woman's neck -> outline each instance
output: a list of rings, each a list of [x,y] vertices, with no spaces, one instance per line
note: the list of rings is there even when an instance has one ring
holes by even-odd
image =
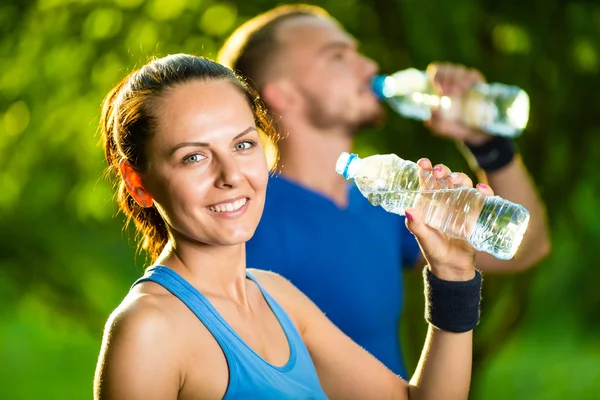
[[[246,290],[246,260],[245,243],[231,246],[217,246],[174,240],[170,240],[156,261],[154,265],[164,265],[174,270],[205,295],[230,299],[241,305],[248,305],[248,300]]]

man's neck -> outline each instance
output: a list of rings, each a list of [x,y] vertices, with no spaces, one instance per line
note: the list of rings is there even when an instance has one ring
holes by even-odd
[[[283,132],[289,132],[280,143],[280,171],[286,177],[321,194],[330,199],[342,208],[346,207],[348,200],[345,179],[335,171],[335,165],[340,153],[352,151],[352,136],[345,132],[326,132],[317,130],[312,127],[304,127],[298,130],[298,125],[294,125],[296,129],[288,129]]]

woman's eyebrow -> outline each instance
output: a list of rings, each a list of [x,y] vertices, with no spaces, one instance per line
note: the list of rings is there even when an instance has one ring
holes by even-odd
[[[172,155],[178,150],[185,147],[206,147],[210,144],[206,142],[199,142],[193,141],[195,142],[182,142],[172,147],[169,151],[169,155]],[[251,126],[240,133],[233,138],[233,142],[234,141],[254,130],[255,132],[257,127]]]

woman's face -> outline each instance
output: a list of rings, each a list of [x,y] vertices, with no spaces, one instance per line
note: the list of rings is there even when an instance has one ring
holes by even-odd
[[[244,95],[230,82],[223,80],[204,81],[196,80],[175,87],[154,104],[158,126],[147,147],[148,167],[142,179],[145,188],[153,197],[155,205],[169,227],[176,240],[224,246],[244,243],[252,237],[262,214],[269,171],[264,152],[255,124],[253,113]]]

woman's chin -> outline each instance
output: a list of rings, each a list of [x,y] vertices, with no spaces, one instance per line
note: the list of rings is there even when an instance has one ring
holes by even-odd
[[[214,244],[218,246],[234,246],[244,244],[251,239],[254,233],[254,230],[248,231],[250,230],[236,230],[238,231],[223,234],[219,235],[219,237],[214,240]]]

